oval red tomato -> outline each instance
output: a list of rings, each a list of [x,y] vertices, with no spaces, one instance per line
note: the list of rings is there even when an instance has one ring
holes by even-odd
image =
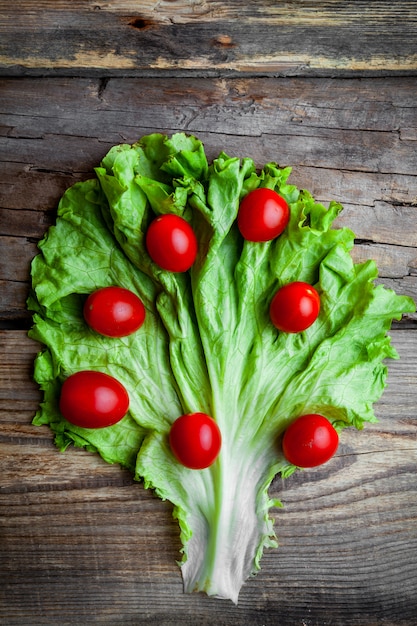
[[[163,269],[173,272],[186,272],[193,264],[197,254],[197,241],[193,229],[187,221],[178,215],[170,214],[165,214],[154,219],[151,223],[146,234],[146,246],[149,254],[153,261]]]
[[[300,417],[293,422],[287,429],[284,434],[282,444],[284,455],[289,462],[299,467],[307,468],[317,466],[326,462],[333,456],[337,449],[339,441],[338,433],[328,419],[321,415],[317,414],[308,414]]]
[[[271,240],[280,235],[288,224],[290,214],[288,204],[285,199],[272,189],[264,188],[257,188],[246,195],[243,199],[240,204],[237,221],[240,232],[245,239],[254,242],[263,242]]]
[[[112,425],[121,420],[127,412],[129,407],[129,396],[124,386],[112,376],[96,371],[84,370],[67,377],[62,386],[59,406],[63,417],[72,424],[86,428],[100,428]]]
[[[271,302],[270,309],[270,317],[273,324],[281,331],[289,333],[295,333],[303,331],[312,325],[319,315],[320,307],[320,298],[315,288],[308,284],[303,282],[293,282],[284,286],[276,292]]]
[[[213,464],[219,454],[221,446],[221,434],[218,426],[214,419],[206,414],[199,412],[183,415],[176,420],[173,424],[170,431],[169,440],[171,449],[174,455],[180,463],[189,468],[194,469],[203,469]]]
[[[83,312],[85,320],[90,327],[97,332],[103,335],[111,337],[121,337],[129,335],[133,333],[141,327],[145,319],[146,314],[144,305],[137,295],[130,291],[124,288],[116,286],[101,288],[89,295],[84,305]]]

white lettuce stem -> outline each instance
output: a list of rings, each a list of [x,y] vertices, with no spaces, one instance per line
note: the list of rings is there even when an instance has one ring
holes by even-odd
[[[259,480],[265,475],[265,457],[252,461],[241,457],[236,459],[236,453],[231,457],[230,450],[223,450],[216,462],[209,470],[212,482],[212,502],[207,504],[205,520],[200,519],[204,514],[201,510],[195,511],[189,525],[193,530],[193,534],[187,545],[187,559],[182,568],[185,592],[203,591],[210,595],[237,602],[240,589],[244,582],[256,569],[256,558],[259,548],[271,534],[272,525],[266,519],[266,507],[258,505],[268,501],[266,493]]]

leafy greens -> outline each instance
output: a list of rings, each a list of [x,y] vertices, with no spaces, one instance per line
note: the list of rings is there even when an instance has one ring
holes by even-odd
[[[415,308],[411,300],[373,283],[378,271],[373,261],[355,265],[349,255],[355,238],[351,230],[330,228],[342,207],[333,201],[327,208],[316,202],[310,194],[286,183],[291,170],[269,162],[259,173],[251,159],[231,158],[223,152],[209,165],[201,141],[178,132],[170,138],[156,133],[142,138],[137,144],[114,146],[95,170],[96,177],[69,188],[60,201],[57,221],[39,244],[41,252],[32,262],[33,291],[27,306],[35,312],[31,336],[45,345],[35,362],[35,378],[45,395],[33,423],[50,425],[61,451],[74,444],[99,453],[105,461],[129,468],[137,479],[173,504],[183,543],[182,571],[185,592],[198,591],[237,602],[240,588],[248,576],[257,571],[264,548],[277,545],[269,509],[281,503],[268,497],[268,487],[276,474],[289,475],[295,468],[284,459],[278,442],[287,425],[302,413],[317,412],[326,415],[338,430],[375,421],[372,405],[384,391],[386,374],[385,357],[398,358],[386,333],[394,319]],[[61,385],[66,376],[83,369],[94,369],[111,374],[128,389],[131,410],[120,423],[108,428],[93,430],[76,427],[62,419],[58,406]],[[87,326],[81,312],[86,295],[101,287],[119,285],[135,292],[145,303],[147,314],[143,327],[134,334],[117,340],[98,335]],[[199,243],[198,258],[189,272],[177,274],[162,270],[151,261],[143,241],[151,219],[162,213],[178,213],[191,223]],[[203,470],[190,470],[178,463],[169,449],[168,434],[172,422],[181,414],[200,411],[215,417],[222,433],[222,451],[213,466]],[[291,219],[283,235],[267,243],[244,242],[235,223],[240,200],[258,185],[275,189],[290,203]],[[321,314],[313,326],[299,334],[279,333],[269,320],[269,303],[277,288],[296,279],[315,285],[321,297]]]

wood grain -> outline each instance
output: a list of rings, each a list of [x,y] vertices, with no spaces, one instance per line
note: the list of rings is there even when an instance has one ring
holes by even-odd
[[[231,154],[252,156],[259,167],[269,160],[293,166],[291,181],[300,187],[309,189],[319,201],[326,203],[333,199],[343,203],[345,209],[335,225],[350,227],[356,234],[359,242],[354,254],[356,262],[374,258],[378,261],[381,280],[401,293],[417,297],[416,247],[417,243],[417,146],[412,130],[417,134],[417,111],[414,79],[333,79],[330,93],[325,79],[191,79],[115,79],[105,80],[64,78],[37,80],[3,79],[0,83],[1,120],[3,132],[0,153],[5,175],[0,188],[0,242],[7,253],[0,258],[0,279],[2,283],[1,319],[30,323],[25,304],[29,289],[28,278],[30,262],[36,252],[36,243],[53,222],[58,201],[64,190],[75,182],[92,176],[93,169],[114,143],[134,142],[142,135],[157,131],[171,133],[181,130],[197,135],[204,141],[209,158],[214,158],[224,148]],[[408,139],[401,138],[406,130]]]
[[[272,511],[281,547],[266,552],[259,575],[243,587],[238,607],[199,595],[183,596],[180,573],[175,563],[180,547],[176,522],[171,519],[171,507],[133,482],[128,473],[84,451],[72,449],[63,454],[55,450],[49,430],[29,425],[40,395],[28,378],[38,346],[21,331],[0,331],[1,361],[0,442],[2,446],[0,502],[2,508],[0,554],[0,614],[6,624],[64,624],[89,623],[93,614],[95,623],[122,624],[237,624],[248,625],[303,624],[413,624],[415,615],[415,550],[417,546],[417,509],[415,471],[417,456],[413,418],[417,377],[415,369],[416,333],[400,330],[392,332],[393,342],[402,358],[390,366],[389,390],[377,406],[378,424],[368,426],[364,433],[345,431],[337,455],[327,466],[299,473],[286,480],[274,480],[270,494],[283,500],[284,508]],[[19,403],[9,411],[19,389]]]
[[[355,260],[377,259],[382,282],[417,299],[417,112],[414,77],[335,78],[238,76],[107,77],[101,77],[4,78],[0,82],[0,314],[4,330],[0,333],[0,622],[6,625],[47,624],[160,624],[164,626],[296,626],[414,626],[417,608],[416,439],[415,421],[417,336],[414,316],[408,316],[390,332],[401,359],[389,363],[388,388],[375,409],[380,421],[361,432],[345,430],[337,456],[327,466],[273,481],[270,495],[281,498],[285,508],[273,510],[280,547],[266,552],[259,575],[244,585],[238,605],[201,596],[182,594],[178,531],[169,503],[160,501],[117,466],[107,465],[94,455],[72,448],[63,454],[56,449],[49,429],[30,425],[41,396],[32,379],[33,359],[40,346],[26,337],[30,317],[24,305],[29,289],[29,269],[38,241],[54,222],[58,200],[69,185],[87,178],[113,143],[132,142],[151,131],[195,133],[204,141],[210,159],[223,149],[231,154],[252,156],[259,167],[270,159],[293,167],[291,182],[312,192],[320,202],[340,201],[345,207],[336,224],[351,227],[358,235]],[[66,44],[69,23],[83,33],[95,15],[107,15],[107,34],[115,33],[114,20],[137,15],[132,2],[76,3],[18,3],[25,11],[15,19],[16,55],[25,37],[40,31],[39,11],[44,11],[43,29],[51,33],[51,56],[58,47],[54,11],[59,8],[62,16],[61,51],[70,71],[80,70],[67,46],[80,45],[80,38]],[[143,3],[143,17],[159,23],[134,29],[135,36],[155,38],[161,21],[173,37],[167,14],[175,7],[180,27],[191,29],[203,20],[209,33],[215,30],[228,54],[238,54],[220,26],[233,21],[239,4],[162,2],[158,14],[153,3]],[[282,4],[288,29],[295,4],[309,22],[323,17],[342,27],[342,18],[352,3],[323,3],[315,13],[312,2]],[[263,1],[248,4],[242,19],[259,29],[270,7],[277,26],[278,10]],[[381,22],[402,11],[404,21],[412,3],[368,3],[381,11]],[[18,68],[11,63],[11,73],[39,70],[29,66]],[[25,46],[38,58],[43,44]],[[360,21],[358,13],[348,19],[347,30]],[[286,57],[286,71],[302,71]],[[100,56],[101,67],[113,72],[114,67]],[[102,45],[96,32],[87,47]],[[177,52],[179,75],[185,69]],[[143,67],[150,68],[150,57],[143,59]]]
[[[204,2],[170,1],[163,2],[149,1],[138,4],[132,0],[118,2],[62,1],[33,3],[28,0],[18,0],[12,4],[4,0],[0,4],[2,34],[1,67],[4,73],[10,74],[99,73],[103,75],[190,71],[204,72],[207,76],[219,71],[246,72],[286,75],[332,75],[336,73],[413,72],[417,69],[416,41],[417,37],[415,2],[403,0],[387,1],[328,0],[324,2],[297,0],[275,3],[258,0],[249,3],[209,0]]]

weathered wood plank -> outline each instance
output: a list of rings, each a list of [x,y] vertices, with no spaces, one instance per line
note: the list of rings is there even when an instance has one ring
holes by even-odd
[[[399,292],[417,297],[417,285],[415,253],[417,226],[417,153],[411,129],[417,128],[417,107],[415,101],[415,80],[409,79],[331,80],[331,87],[324,79],[170,79],[114,79],[104,82],[98,80],[60,78],[39,80],[1,80],[1,101],[3,136],[0,140],[0,158],[4,175],[0,187],[0,229],[4,254],[0,261],[0,278],[3,282],[1,312],[2,319],[30,322],[25,307],[29,286],[28,280],[30,261],[36,252],[35,243],[54,221],[57,203],[64,190],[76,181],[88,178],[111,145],[125,141],[132,142],[151,131],[174,132],[180,130],[196,134],[204,140],[210,159],[225,148],[230,154],[251,155],[259,166],[270,159],[294,166],[290,180],[299,187],[309,189],[318,200],[327,203],[334,198],[346,207],[335,224],[349,226],[364,243],[354,251],[356,261],[374,257],[378,262],[382,279],[391,281]],[[401,137],[405,128],[407,139]]]
[[[51,169],[64,175],[86,171],[86,157],[101,154],[107,145],[125,141],[133,142],[142,135],[152,131],[174,132],[180,130],[196,134],[205,139],[210,158],[218,154],[220,142],[231,151],[244,155],[248,154],[247,137],[251,137],[251,153],[258,164],[272,158],[283,164],[342,170],[341,175],[348,177],[350,171],[369,172],[379,176],[391,173],[406,176],[404,183],[391,181],[391,189],[399,191],[408,185],[408,176],[415,176],[417,166],[415,140],[401,138],[401,130],[417,129],[417,109],[415,103],[415,80],[405,78],[390,81],[378,80],[334,80],[330,92],[327,83],[319,80],[294,79],[290,80],[266,79],[258,81],[237,79],[221,80],[184,79],[166,82],[160,79],[148,80],[110,80],[100,89],[99,81],[50,80],[42,81],[42,89],[33,81],[3,81],[1,85],[2,124],[4,129],[3,147],[8,162],[25,164],[25,174]],[[410,198],[417,196],[415,185]]]
[[[9,308],[14,302],[14,310],[19,307],[24,315],[25,301],[29,291],[29,276],[31,259],[39,252],[34,242],[20,237],[0,237],[0,244],[4,248],[5,252],[0,260],[0,279],[3,285],[1,298],[0,317],[8,314]],[[384,244],[374,246],[369,238],[369,243],[357,243],[352,252],[352,256],[355,262],[362,262],[372,258],[378,263],[379,275],[384,283],[386,279],[405,280],[409,280],[408,285],[412,297],[417,297],[417,253],[415,248],[404,246]],[[38,232],[39,238],[43,233],[42,228]],[[350,223],[347,219],[345,224],[350,227]],[[360,212],[356,218],[360,219]]]
[[[260,574],[243,588],[238,608],[203,596],[184,596],[176,561],[179,557],[178,528],[169,506],[133,482],[129,473],[101,461],[97,456],[72,448],[63,455],[56,450],[49,429],[30,425],[41,395],[31,380],[34,356],[40,347],[21,331],[0,331],[0,529],[0,621],[9,624],[102,624],[224,625],[261,626],[332,623],[338,626],[413,626],[415,621],[417,527],[415,411],[416,401],[416,333],[412,323],[390,333],[402,359],[389,363],[388,389],[375,408],[380,421],[361,432],[344,431],[339,452],[329,465],[273,482],[270,495],[281,498],[286,508],[273,512],[281,548],[265,553]],[[339,201],[346,206],[337,223],[354,229],[361,241],[354,251],[355,260],[377,259],[382,282],[417,299],[416,242],[417,185],[416,166],[417,114],[414,79],[337,79],[159,78],[146,79],[33,79],[0,81],[1,148],[0,215],[0,285],[1,313],[9,326],[30,324],[25,302],[29,288],[28,271],[38,240],[54,220],[57,202],[68,185],[87,178],[110,146],[154,131],[195,133],[205,141],[210,159],[222,149],[242,156],[249,153],[259,165],[271,159],[293,166],[292,182],[311,191],[320,202]],[[28,20],[29,2],[17,21],[19,33],[50,30],[52,54],[58,36],[68,36],[67,24],[88,4],[77,0],[68,4],[61,34],[54,28],[55,11],[63,11],[63,3],[39,2]],[[203,19],[219,27],[236,14],[237,3],[175,3],[189,29]],[[104,3],[95,13],[129,14],[133,2]],[[267,3],[256,2],[241,10],[261,14]],[[297,6],[319,21],[311,4],[298,2]],[[174,3],[158,4],[162,22]],[[156,38],[159,26],[148,25],[147,36]],[[156,15],[151,1],[140,9]],[[282,7],[289,23],[291,2]],[[35,57],[46,42],[32,45]],[[50,70],[75,72],[74,65]],[[37,22],[40,9],[44,12],[45,24]],[[403,3],[392,4],[391,17]],[[186,71],[180,57],[176,71]],[[93,36],[86,53],[98,42]],[[21,67],[12,72],[39,71]]]
[[[411,0],[340,1],[290,0],[284,3],[232,0],[119,2],[0,0],[0,75],[42,76],[41,80],[0,80],[0,250],[0,312],[8,327],[27,327],[31,321],[24,305],[29,289],[29,267],[38,240],[54,221],[57,202],[68,185],[87,178],[110,146],[152,132],[190,131],[204,139],[210,159],[221,150],[253,157],[259,166],[270,159],[294,166],[291,180],[326,204],[334,198],[346,206],[336,224],[353,228],[360,240],[354,251],[355,260],[377,259],[383,283],[417,298],[416,238],[417,186],[417,109],[416,105],[417,39],[416,3]],[[416,611],[417,500],[415,418],[416,394],[416,334],[413,320],[390,333],[402,359],[389,363],[389,386],[376,408],[380,422],[360,432],[345,430],[337,456],[326,466],[273,482],[270,496],[282,498],[285,508],[273,511],[281,548],[266,552],[259,576],[244,586],[238,607],[201,596],[184,596],[176,561],[179,557],[178,525],[171,517],[171,507],[134,483],[128,473],[74,447],[65,454],[57,452],[49,429],[30,425],[41,396],[32,378],[33,359],[39,347],[21,331],[0,331],[0,622],[7,624],[117,624],[288,626],[298,624],[348,626],[414,626]],[[345,76],[379,76],[383,78],[356,80]],[[413,75],[389,80],[386,75]],[[276,75],[301,77],[279,80]]]
[[[107,123],[118,121],[114,131],[119,131],[126,126],[136,126],[139,108],[143,126],[153,128],[181,118],[185,127],[192,119],[201,131],[211,130],[214,123],[223,133],[250,135],[273,131],[276,125],[287,125],[296,132],[303,126],[404,132],[403,139],[415,139],[415,135],[407,136],[416,127],[415,78],[336,79],[331,80],[305,77],[282,80],[271,78],[216,78],[209,80],[199,77],[166,78],[157,77],[145,79],[119,78],[102,79],[43,78],[41,91],[37,79],[16,80],[0,78],[0,93],[4,118],[2,135],[40,137],[49,130],[51,122],[56,132],[72,131],[73,102],[76,97],[80,136],[89,134],[89,128],[97,135],[95,117],[100,114]],[[19,121],[15,132],[12,116],[8,125],[7,115],[25,116]],[[28,104],[34,115],[38,114],[38,124],[33,125],[28,114]],[[102,128],[101,139],[109,129]],[[255,117],[257,124],[249,123]]]
[[[30,261],[37,252],[36,243],[25,241],[15,237],[0,237],[1,246],[7,253],[0,255],[0,279],[9,279],[14,281],[21,282],[27,281]]]
[[[334,130],[330,131],[318,130],[291,135],[284,130],[272,134],[253,136],[240,136],[221,132],[203,131],[188,126],[187,131],[198,136],[205,143],[209,155],[218,155],[220,145],[228,149],[229,153],[244,156],[251,156],[258,165],[278,159],[281,166],[299,163],[303,166],[373,173],[392,173],[393,163],[397,163],[398,175],[406,175],[415,176],[417,165],[417,153],[414,142],[400,142],[392,135],[386,133]],[[87,155],[91,162],[97,164],[108,149],[115,143],[132,143],[149,130],[138,127],[132,128],[115,142],[107,138],[93,140],[89,137],[81,137],[49,134],[41,140],[20,138],[6,138],[2,140],[3,152],[10,154],[15,163],[22,162],[32,167],[35,153],[39,169],[56,171],[57,163],[64,157],[68,170],[80,171]],[[152,131],[161,131],[170,134],[181,129],[181,125],[166,126],[162,128],[154,127]]]
[[[1,289],[0,308],[0,320],[20,320],[29,325],[30,319],[30,313],[26,308],[26,302],[30,288],[30,262],[38,252],[36,243],[24,237],[0,237],[0,245],[5,249],[0,258],[0,285]],[[361,262],[371,259],[376,261],[379,271],[379,277],[378,281],[393,289],[399,294],[411,296],[417,302],[417,253],[414,247],[384,244],[375,245],[371,243],[373,237],[369,236],[369,243],[357,244],[352,252],[354,262]],[[354,214],[353,224],[347,217],[343,225],[350,227],[354,226],[354,220],[361,221],[361,208]],[[404,315],[404,320],[417,319],[417,313]],[[43,234],[43,228],[35,231],[39,239]],[[404,236],[407,240],[408,233]]]
[[[360,244],[355,246],[352,252],[352,257],[356,263],[360,263],[372,259],[376,262],[379,270],[379,275],[382,279],[387,278],[392,278],[401,279],[413,273],[417,274],[417,250],[411,247],[395,246],[383,244],[379,245],[369,244]]]
[[[352,73],[389,72],[415,72],[417,68],[415,4],[412,0],[398,0],[394,3],[384,0],[374,2],[329,0],[319,3],[297,0],[281,3],[272,3],[259,0],[252,2],[210,0],[206,2],[165,2],[147,1],[139,6],[132,0],[96,3],[80,0],[70,3],[62,1],[33,3],[28,0],[18,0],[14,3],[0,2],[2,37],[1,66],[3,73],[26,74],[98,72],[102,74],[174,71],[275,73],[283,75]]]
[[[56,169],[43,171],[41,167],[23,162],[14,162],[7,160],[7,156],[4,152],[1,158],[2,177],[0,188],[1,209],[7,210],[12,209],[25,209],[45,211],[56,208],[57,199],[62,195],[67,188],[79,180],[91,177],[91,165],[89,172],[81,173],[68,172],[64,173]],[[8,221],[1,213],[2,227],[7,226]],[[38,220],[43,220],[42,216],[38,216]],[[2,141],[0,138],[0,151]],[[25,161],[29,160],[28,154]]]
[[[32,379],[33,369],[33,361],[37,353],[42,349],[42,345],[28,337],[26,332],[21,330],[0,330],[0,356],[1,360],[0,377],[0,410],[3,411],[1,424],[2,434],[10,430],[9,435],[19,438],[22,433],[13,431],[16,425],[23,430],[29,425],[28,414],[34,414],[41,398],[37,385]],[[400,360],[389,360],[388,389],[377,404],[377,414],[381,421],[380,425],[368,425],[367,428],[379,430],[385,426],[389,428],[390,421],[381,423],[392,416],[396,418],[402,417],[395,426],[395,433],[399,435],[405,433],[411,437],[415,435],[413,416],[415,402],[417,370],[414,366],[415,362],[417,334],[408,329],[392,329],[389,334],[392,338],[392,342],[400,356]],[[19,389],[19,406],[17,412],[8,412],[11,403],[16,402],[16,389]],[[48,429],[41,427],[34,428],[29,426],[27,431],[33,434],[49,433]],[[358,442],[366,442],[360,436]],[[398,397],[400,401],[397,406]]]
[[[325,466],[273,482],[270,495],[281,498],[285,508],[273,511],[281,547],[266,552],[259,575],[243,587],[238,607],[197,595],[184,597],[177,565],[179,545],[177,523],[171,519],[171,507],[133,482],[128,474],[115,466],[106,465],[97,456],[72,448],[62,455],[54,447],[48,429],[29,425],[40,395],[30,379],[31,363],[39,346],[22,332],[0,332],[1,351],[0,382],[0,439],[2,443],[0,504],[8,514],[1,517],[0,617],[8,624],[72,624],[88,622],[94,613],[96,623],[177,625],[180,612],[182,624],[236,624],[247,626],[332,622],[337,626],[369,624],[413,625],[415,616],[415,558],[417,543],[416,472],[417,451],[413,418],[417,383],[415,366],[416,333],[412,331],[392,331],[393,342],[402,358],[390,363],[389,386],[376,410],[381,422],[367,427],[364,432],[344,431],[337,456]],[[29,389],[17,412],[12,404],[17,389]]]

